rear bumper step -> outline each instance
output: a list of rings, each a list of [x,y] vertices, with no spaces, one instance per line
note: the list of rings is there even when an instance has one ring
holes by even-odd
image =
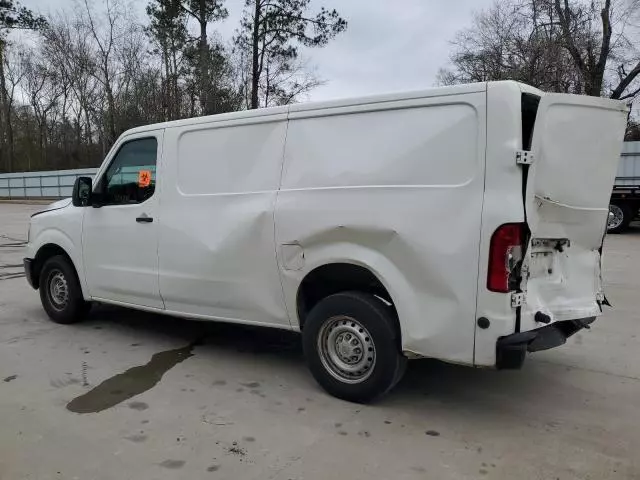
[[[588,328],[590,324],[594,322],[597,317],[588,317],[590,318],[561,321],[556,322],[531,331],[521,332],[498,338],[496,349],[497,347],[496,366],[499,369],[516,369],[521,367],[524,361],[526,352],[533,352],[550,349],[564,344],[568,338],[583,328]]]

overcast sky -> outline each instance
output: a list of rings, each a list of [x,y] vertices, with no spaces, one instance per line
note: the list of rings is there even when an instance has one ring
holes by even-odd
[[[305,50],[305,55],[317,69],[317,74],[328,82],[310,94],[311,101],[405,90],[426,88],[434,85],[438,69],[447,63],[450,47],[449,42],[458,30],[470,24],[473,12],[488,7],[494,0],[312,0],[312,5],[336,8],[349,23],[347,30],[336,38],[325,48]],[[244,0],[227,0],[226,5],[230,13],[229,18],[223,22],[211,25],[210,30],[217,29],[224,40],[230,39],[237,27],[242,11]],[[61,8],[73,8],[74,0],[21,0],[23,5],[46,14]],[[144,21],[146,0],[136,0],[133,4],[139,11],[139,18]]]

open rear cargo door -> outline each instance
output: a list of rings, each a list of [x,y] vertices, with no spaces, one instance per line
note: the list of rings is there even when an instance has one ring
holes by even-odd
[[[598,299],[603,298],[600,271],[600,252],[608,218],[608,208],[627,121],[627,108],[622,102],[599,98],[561,94],[548,94],[542,96],[536,117],[531,146],[531,154],[526,186],[525,209],[531,236],[523,264],[522,290],[526,293],[526,302],[522,313],[531,317],[538,312],[544,313],[551,321],[591,317],[599,313]]]

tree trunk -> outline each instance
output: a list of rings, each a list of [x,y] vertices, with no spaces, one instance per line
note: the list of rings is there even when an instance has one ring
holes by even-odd
[[[82,161],[82,136],[81,115],[80,111],[77,116],[75,121],[76,139],[75,155],[76,157],[76,167],[78,167]]]
[[[259,79],[260,77],[259,64],[260,22],[261,7],[260,0],[255,0],[255,6],[253,27],[252,36],[252,74],[251,97],[251,109],[257,109],[259,106]]]
[[[598,96],[602,95],[602,91],[606,66],[608,60],[610,55],[610,43],[612,34],[612,30],[610,16],[611,0],[606,0],[603,8],[601,12],[602,30],[602,42],[598,60],[594,72],[593,91],[590,95],[594,96]]]
[[[164,81],[162,81],[162,72],[160,75],[160,83],[162,86],[163,93],[162,106],[162,117],[164,121],[171,120],[173,116],[172,111],[171,99],[172,95],[171,76],[171,68],[169,65],[169,52],[166,43],[162,43],[162,63],[164,67]]]
[[[162,53],[163,61],[165,69],[165,79],[163,87],[164,88],[163,111],[164,109],[163,116],[165,121],[173,119],[172,110],[173,112],[172,103],[172,89],[171,74],[169,60],[169,56],[166,44],[163,44],[162,49],[163,49]]]
[[[70,155],[68,143],[67,132],[67,109],[68,95],[68,91],[65,86],[63,97],[61,117],[61,139],[62,151],[65,159],[69,159]]]
[[[173,69],[172,76],[173,102],[174,100],[174,118],[179,119],[181,116],[181,96],[179,91],[178,82],[178,72],[177,61],[176,48],[174,44],[172,47],[172,65]]]
[[[208,55],[207,32],[206,5],[206,0],[200,0],[199,5],[198,20],[200,27],[199,52],[199,66],[200,70],[199,87],[200,107],[201,105],[202,115],[207,113],[208,60],[207,59]]]
[[[577,68],[581,74],[584,84],[584,94],[591,96],[601,96],[604,80],[606,65],[610,55],[610,43],[612,32],[612,28],[610,22],[610,14],[611,0],[605,0],[605,5],[601,12],[602,30],[601,46],[597,61],[592,58],[590,50],[587,54],[587,58],[585,59],[576,44],[577,39],[573,36],[571,29],[571,24],[572,12],[568,0],[564,0],[563,5],[561,5],[560,0],[555,0],[554,4],[561,28],[566,47],[574,61]]]
[[[44,148],[43,129],[42,120],[38,117],[37,116],[38,130],[38,135],[39,157],[39,161],[40,165],[45,166],[46,162],[45,163]]]
[[[623,94],[626,89],[640,73],[640,61],[634,67],[621,81],[618,85],[612,92],[609,98],[616,99],[621,99],[623,96]],[[630,94],[633,95],[633,93]]]
[[[93,133],[91,125],[90,113],[88,108],[84,107],[85,117],[85,121],[86,125],[85,129],[86,139],[85,143],[88,145],[92,145],[92,139]]]
[[[11,105],[7,102],[6,106],[5,115],[6,122],[7,140],[7,155],[9,162],[9,167],[12,168],[15,162],[14,145],[14,139],[12,119]]]
[[[41,135],[42,141],[41,143],[42,153],[44,161],[44,165],[48,165],[49,155],[47,150],[48,141],[47,132],[46,113],[44,113],[42,119],[42,131]],[[60,165],[55,166],[60,168]]]
[[[115,101],[108,69],[108,66],[105,60],[103,67],[103,72],[105,80],[105,91],[107,98],[107,104],[108,108],[107,117],[107,122],[108,136],[107,141],[110,145],[114,143],[117,137],[115,115]]]
[[[264,102],[264,107],[266,108],[268,107],[269,97],[270,80],[269,75],[269,65],[268,63],[266,67],[265,84],[265,88],[264,97],[265,95]]]
[[[1,112],[0,114],[2,126],[4,126],[7,132],[8,132],[10,124],[10,119],[7,115],[7,103],[6,87],[4,67],[4,50],[6,45],[4,40],[0,39],[0,108]],[[11,154],[5,150],[5,132],[0,130],[0,154],[5,156],[6,166],[6,172],[13,172],[13,159]]]
[[[108,140],[111,145],[115,141],[117,137],[115,121],[115,102],[111,86],[107,83],[106,90],[108,105],[108,118],[109,138]]]

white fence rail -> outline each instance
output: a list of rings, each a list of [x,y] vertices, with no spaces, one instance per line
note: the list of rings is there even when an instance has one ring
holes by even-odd
[[[71,197],[73,186],[77,177],[82,176],[94,176],[97,172],[97,168],[84,169],[32,172],[25,172],[5,174],[0,174],[0,198],[18,199],[25,198],[36,198],[40,197],[49,198],[60,198]]]

